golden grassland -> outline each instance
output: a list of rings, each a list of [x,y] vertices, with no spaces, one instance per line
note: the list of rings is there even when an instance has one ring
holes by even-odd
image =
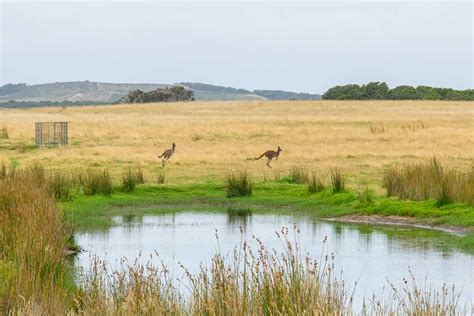
[[[223,178],[229,169],[247,170],[258,179],[288,174],[294,166],[304,166],[326,176],[331,168],[338,167],[348,176],[352,184],[366,181],[380,186],[384,167],[392,164],[432,159],[435,155],[446,167],[467,168],[472,165],[474,154],[474,102],[419,101],[235,101],[231,102],[202,102],[84,107],[20,109],[0,109],[0,128],[6,127],[9,139],[0,139],[0,160],[24,166],[38,162],[50,168],[86,169],[90,167],[108,167],[116,180],[127,166],[141,164],[148,181],[155,181],[162,167],[156,156],[176,142],[176,153],[166,165],[166,183],[190,183]],[[34,149],[34,121],[69,121],[69,146],[64,148]],[[255,161],[251,158],[269,149],[275,149],[279,144],[283,150],[279,160],[272,162],[272,171],[265,166],[265,161]]]

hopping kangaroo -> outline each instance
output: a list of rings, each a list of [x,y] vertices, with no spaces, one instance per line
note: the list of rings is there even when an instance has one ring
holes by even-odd
[[[176,146],[174,142],[173,141],[172,148],[170,149],[165,150],[162,154],[158,156],[158,158],[162,158],[162,167],[164,167],[166,161],[174,154]]]
[[[253,159],[257,160],[265,156],[267,159],[266,167],[273,168],[270,166],[270,162],[275,158],[275,160],[278,160],[279,155],[282,150],[280,147],[279,145],[277,151],[269,150],[265,152],[260,156]]]

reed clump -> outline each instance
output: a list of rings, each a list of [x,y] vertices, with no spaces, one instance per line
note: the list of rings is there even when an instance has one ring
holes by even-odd
[[[2,161],[0,169],[0,180],[4,179],[7,175],[7,168],[4,162]]]
[[[68,246],[70,231],[65,223],[45,180],[44,172],[40,167],[35,166],[9,173],[0,183],[0,313],[4,314],[15,310],[20,312],[27,308],[30,314],[54,314],[58,311],[68,310],[74,289],[71,262],[65,255],[65,251]]]
[[[384,171],[383,186],[387,191],[387,197],[393,196],[409,200],[424,200],[435,199],[437,205],[441,206],[455,202],[466,203],[474,206],[474,166],[469,170],[457,170],[453,168],[446,168],[441,165],[435,157],[427,163],[414,163],[401,166],[393,166],[388,168]]]
[[[358,187],[357,190],[357,198],[360,204],[363,205],[372,205],[374,201],[374,195],[375,195],[374,191],[370,188],[369,188],[368,184],[362,184],[364,185]]]
[[[330,174],[332,188],[332,192],[335,193],[339,193],[344,191],[345,187],[345,179],[340,169],[338,168],[333,168]]]
[[[315,172],[312,172],[309,180],[308,187],[308,191],[311,193],[315,193],[323,191],[325,188],[324,182],[323,181],[319,175]]]
[[[232,197],[242,197],[251,195],[253,190],[253,183],[251,175],[247,171],[243,171],[238,173],[232,171],[227,174],[225,181],[225,185],[227,193],[227,197],[231,198]]]
[[[83,190],[84,194],[89,196],[99,194],[109,196],[112,194],[113,190],[112,180],[110,175],[108,169],[98,170],[90,169],[83,173],[79,176],[79,180]]]
[[[290,172],[291,178],[293,183],[300,184],[308,184],[310,180],[310,174],[308,170],[302,167],[296,166],[291,169],[291,174]]]
[[[9,139],[9,135],[7,127],[3,126],[5,127],[0,128],[0,139]]]
[[[77,184],[73,176],[69,172],[59,170],[49,171],[46,177],[46,182],[48,189],[49,193],[57,200],[65,201],[70,200],[74,197],[72,193],[73,186]]]
[[[158,184],[164,184],[165,182],[165,171],[163,170],[162,172],[158,174],[157,181]]]
[[[140,166],[139,166],[134,169],[132,167],[128,167],[125,171],[122,172],[122,190],[126,192],[131,192],[135,190],[136,185],[144,183],[144,179],[142,170],[141,170]]]

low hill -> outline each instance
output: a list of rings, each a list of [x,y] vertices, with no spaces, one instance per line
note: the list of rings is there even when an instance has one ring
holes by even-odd
[[[262,100],[313,99],[321,99],[320,95],[314,94],[298,93],[282,91],[260,90],[249,91],[249,90],[218,86],[200,83],[193,83],[185,82],[174,84],[157,84],[147,83],[141,84],[119,83],[109,83],[85,81],[76,81],[74,82],[61,82],[31,85],[23,84],[8,84],[0,87],[0,102],[5,102],[13,100],[17,102],[21,101],[34,102],[42,101],[61,102],[65,101],[79,103],[83,102],[86,103],[94,102],[99,103],[112,103],[124,96],[130,91],[139,89],[146,92],[160,88],[170,87],[174,85],[181,85],[194,91],[195,100]]]

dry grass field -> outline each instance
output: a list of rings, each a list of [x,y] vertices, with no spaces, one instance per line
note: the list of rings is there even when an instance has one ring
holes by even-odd
[[[7,128],[8,138],[0,137],[0,159],[7,164],[13,163],[21,167],[38,162],[49,168],[72,169],[98,167],[108,167],[117,180],[126,166],[141,164],[148,181],[154,181],[161,169],[157,154],[170,147],[173,140],[177,145],[176,153],[166,165],[166,182],[174,184],[205,181],[223,177],[229,169],[248,169],[257,180],[287,174],[293,166],[305,166],[325,176],[332,167],[339,167],[349,177],[351,185],[366,181],[379,187],[384,165],[431,159],[434,155],[445,165],[464,168],[472,166],[474,154],[474,102],[418,101],[268,101],[249,102],[205,102],[58,108],[20,109],[0,109],[0,129]],[[69,146],[64,148],[34,149],[34,121],[69,121]],[[283,150],[280,159],[272,163],[273,170],[266,168],[264,159],[255,162],[252,158],[269,149],[275,149],[279,144]]]

